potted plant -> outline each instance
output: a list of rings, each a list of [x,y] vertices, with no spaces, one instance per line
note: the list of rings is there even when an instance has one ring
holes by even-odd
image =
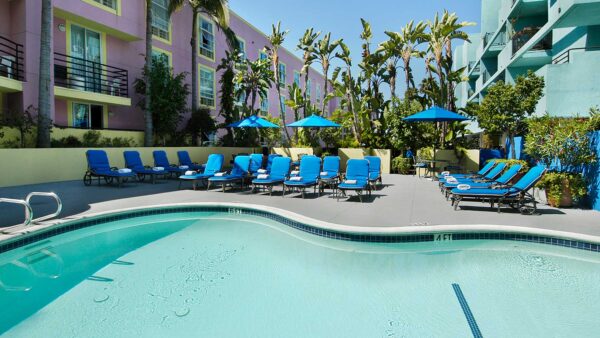
[[[526,153],[534,159],[548,166],[549,171],[537,185],[545,190],[548,203],[555,207],[570,207],[587,194],[586,184],[582,174],[584,167],[594,162],[595,158],[590,146],[589,132],[591,128],[590,119],[550,117],[546,116],[530,119],[528,123],[529,131],[526,140],[525,147]]]

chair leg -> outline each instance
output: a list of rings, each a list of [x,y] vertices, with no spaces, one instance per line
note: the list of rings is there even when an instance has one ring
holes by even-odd
[[[460,202],[462,198],[463,197],[457,196],[455,196],[454,199],[454,209],[455,211],[459,209],[458,208]]]

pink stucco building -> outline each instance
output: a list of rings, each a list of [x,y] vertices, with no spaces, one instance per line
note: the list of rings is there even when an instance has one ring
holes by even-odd
[[[52,116],[54,125],[63,128],[128,130],[143,131],[143,113],[136,105],[139,99],[133,90],[133,81],[141,76],[145,50],[145,0],[53,0],[52,45],[52,83],[51,94],[54,98]],[[41,10],[41,0],[2,0],[0,4],[0,109],[24,109],[31,105],[37,105]],[[168,0],[153,0],[154,12],[153,39],[154,53],[165,54],[176,73],[191,72],[191,39],[192,15],[190,8],[186,7],[167,19],[165,10]],[[225,37],[211,20],[202,16],[197,24],[199,43],[198,55],[200,104],[210,107],[215,117],[219,111],[219,74],[216,69],[227,48]],[[230,26],[236,33],[247,57],[256,60],[268,41],[265,35],[237,14],[232,12]],[[286,87],[298,78],[302,65],[301,59],[283,48],[280,56]],[[313,69],[310,73],[310,86],[311,100],[316,104],[322,99],[324,81],[320,72]],[[279,116],[277,91],[272,87],[267,100],[261,106],[273,116]],[[286,119],[289,123],[293,120],[292,112],[288,107]],[[287,98],[287,89],[281,93]]]

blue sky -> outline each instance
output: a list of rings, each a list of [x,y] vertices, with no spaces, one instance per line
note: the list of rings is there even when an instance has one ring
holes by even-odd
[[[373,0],[369,1],[343,0],[230,0],[230,5],[232,9],[265,33],[270,33],[272,24],[281,21],[283,29],[289,29],[290,33],[284,45],[288,49],[300,55],[296,48],[297,43],[306,28],[312,27],[323,32],[332,32],[332,38],[343,38],[352,50],[354,63],[359,62],[361,47],[359,36],[362,29],[359,18],[363,18],[371,23],[374,36],[373,43],[378,44],[386,39],[385,31],[398,31],[411,20],[419,21],[432,19],[436,12],[441,12],[445,9],[458,14],[460,21],[468,21],[477,22],[476,26],[464,30],[468,32],[479,32],[481,0]],[[416,79],[420,80],[424,72],[422,62],[414,65]]]

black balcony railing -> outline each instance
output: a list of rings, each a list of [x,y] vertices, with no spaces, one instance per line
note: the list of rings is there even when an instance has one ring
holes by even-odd
[[[54,81],[57,86],[121,97],[129,97],[128,88],[128,71],[123,69],[92,61],[55,52],[54,67],[55,76]]]
[[[484,48],[488,48],[488,44],[491,47],[501,47],[506,45],[506,34],[504,31],[500,31],[494,40],[492,40],[494,33],[490,32],[486,33],[483,38]]]
[[[4,37],[0,36],[0,76],[22,81],[24,81],[24,70],[23,66],[24,62],[24,58],[23,45],[19,44]]]
[[[513,55],[523,47],[540,29],[540,27],[528,27],[516,33],[515,34],[512,39],[512,53]],[[552,33],[550,33],[547,35],[535,45],[530,50],[545,50],[552,49]]]
[[[570,63],[570,61],[571,53],[577,51],[600,51],[600,46],[590,46],[588,47],[582,47],[572,48],[567,50],[559,55],[555,58],[553,60],[553,64],[559,64]]]

